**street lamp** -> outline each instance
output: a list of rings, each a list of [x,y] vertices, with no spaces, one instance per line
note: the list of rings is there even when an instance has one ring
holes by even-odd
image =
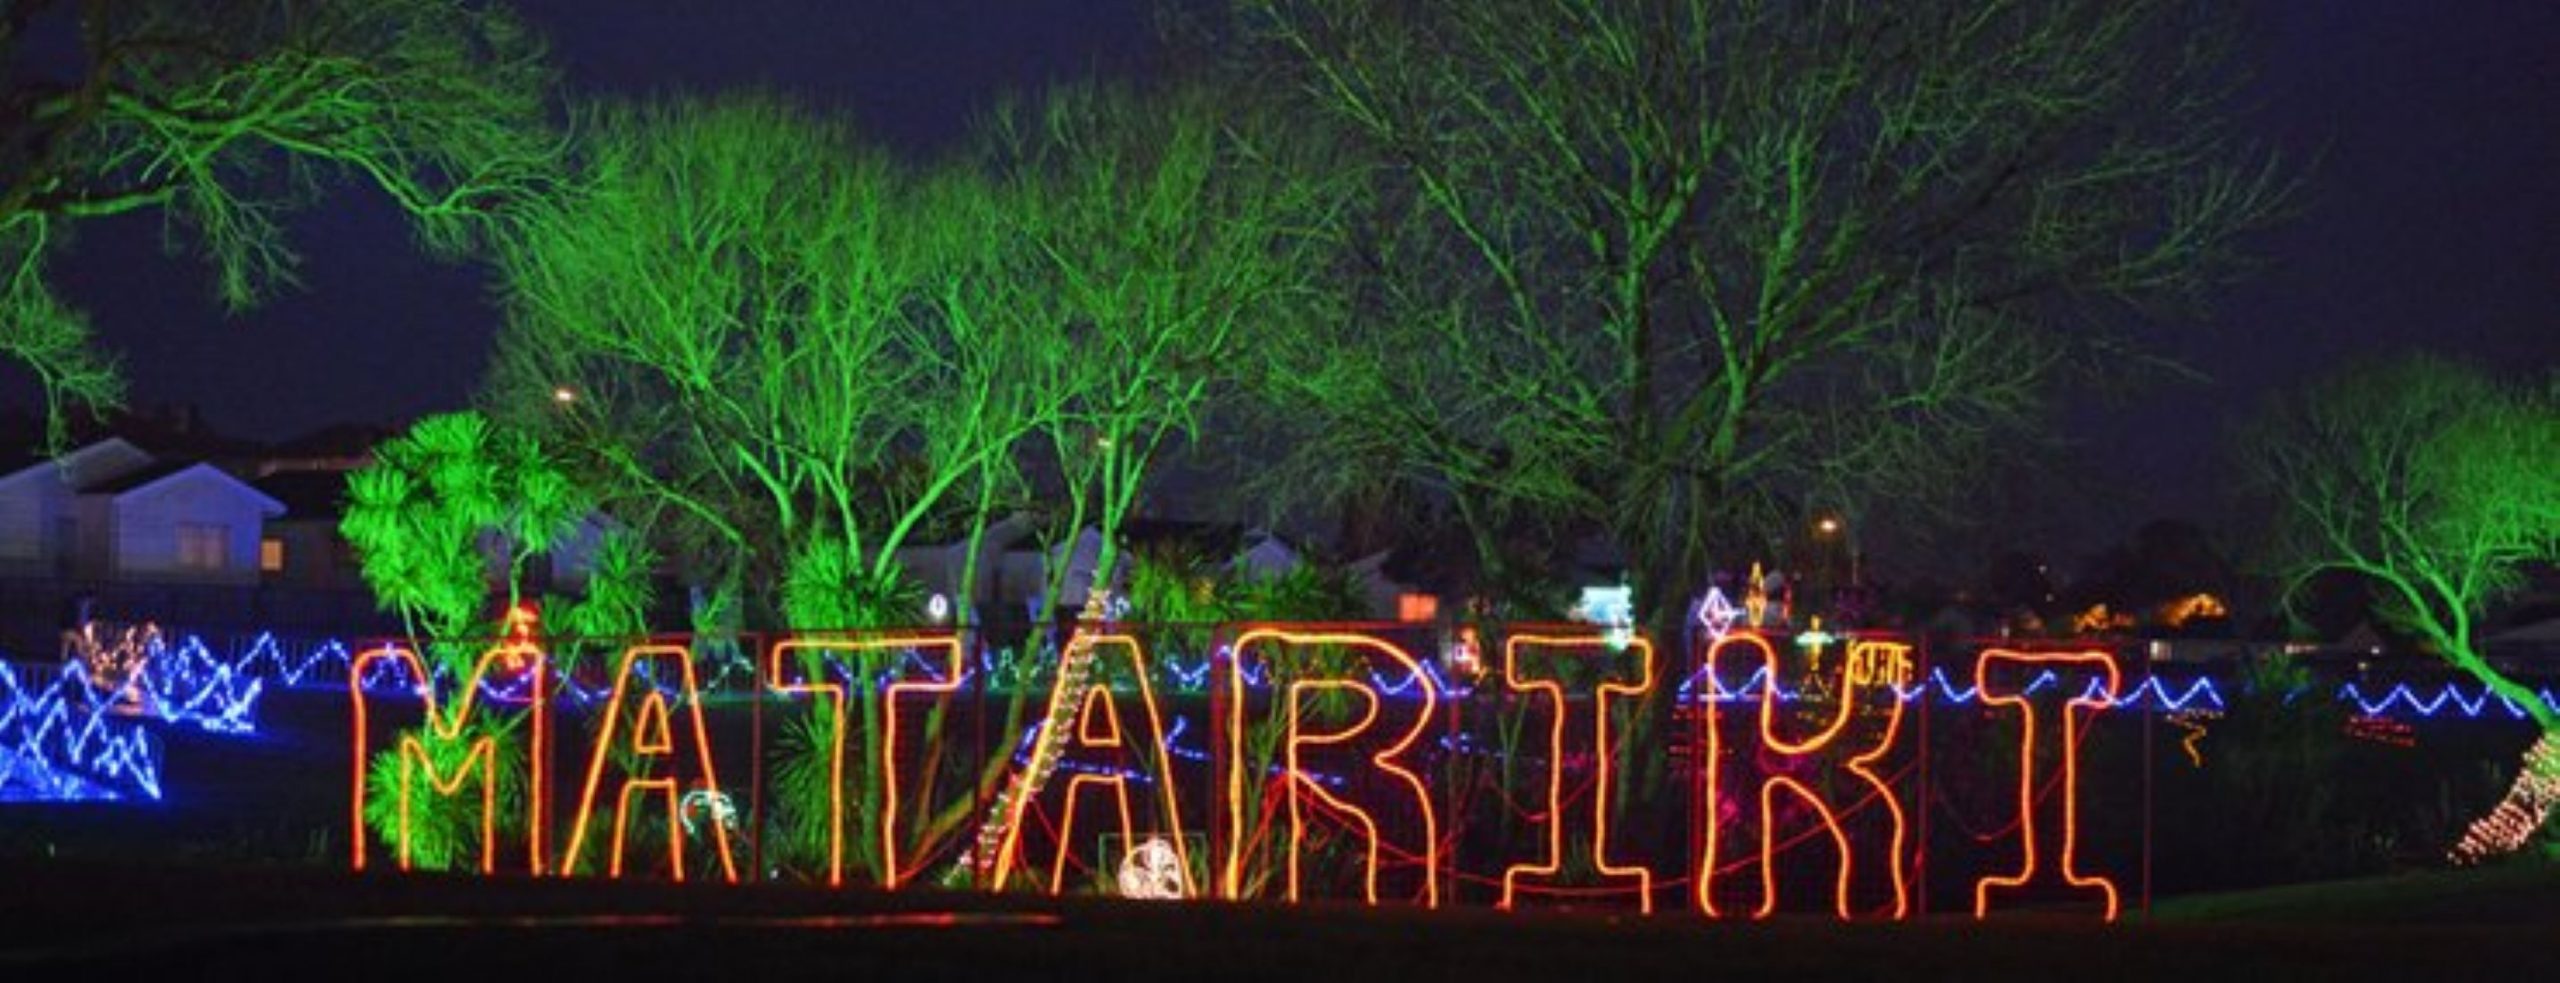
[[[1841,536],[1846,524],[1836,515],[1826,515],[1817,520],[1815,526],[1817,537],[1826,540]],[[1854,589],[1860,584],[1858,551],[1853,540],[1845,540],[1843,548],[1847,551],[1849,586]]]

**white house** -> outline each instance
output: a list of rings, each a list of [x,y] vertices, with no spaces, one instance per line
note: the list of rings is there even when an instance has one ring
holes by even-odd
[[[152,457],[123,439],[100,440],[54,458],[34,457],[0,477],[0,572],[17,576],[67,577],[75,574],[75,558],[81,553],[78,498],[81,488],[150,467]]]
[[[123,581],[252,584],[259,579],[263,523],[285,511],[281,503],[218,468],[200,462],[160,461],[121,438],[110,438],[0,476],[0,567],[15,575]]]

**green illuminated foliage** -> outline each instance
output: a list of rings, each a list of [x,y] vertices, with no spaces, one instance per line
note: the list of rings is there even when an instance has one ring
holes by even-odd
[[[1508,558],[1504,530],[1538,524],[1547,534],[1604,533],[1631,553],[1640,598],[1663,613],[1711,560],[1738,565],[1820,507],[1871,533],[1885,507],[1933,518],[1997,441],[2035,429],[2054,382],[2138,364],[2117,326],[2198,296],[2237,266],[2236,241],[2278,211],[2287,183],[2235,146],[2228,24],[2203,7],[2171,2],[1785,4],[1730,0],[1581,0],[1531,5],[1249,0],[1247,19],[1271,72],[1296,85],[1360,139],[1369,189],[1350,237],[1333,329],[1283,334],[1265,395],[1295,427],[1285,472],[1320,498],[1393,480],[1451,499],[1493,577]]]
[[[994,211],[982,187],[917,181],[838,123],[766,97],[601,107],[583,124],[574,191],[531,208],[501,252],[509,314],[487,400],[498,413],[544,433],[607,492],[609,508],[658,540],[684,544],[688,565],[712,572],[704,581],[785,582],[781,597],[764,597],[792,627],[829,628],[891,619],[871,599],[895,579],[897,549],[966,492],[999,486],[1006,454],[1040,408],[999,370],[1027,349],[1008,339],[999,294],[982,289],[992,247],[978,222]]]
[[[399,613],[410,630],[438,642],[456,641],[487,633],[491,551],[483,546],[497,547],[512,604],[526,563],[549,548],[592,511],[592,502],[549,458],[538,440],[515,429],[496,426],[475,412],[425,417],[404,434],[375,448],[375,461],[349,475],[349,498],[340,530],[357,553],[361,574],[384,608]],[[628,603],[612,592],[625,588],[608,587],[607,604]]]
[[[997,170],[1017,207],[1006,215],[1009,231],[1034,247],[1031,285],[1050,296],[1045,350],[1069,354],[1036,362],[1053,367],[1043,380],[1061,404],[1037,423],[1055,459],[1068,503],[1068,536],[1092,521],[1103,535],[1095,581],[1110,584],[1117,570],[1118,531],[1140,500],[1150,467],[1171,444],[1198,436],[1213,396],[1237,378],[1253,330],[1286,330],[1307,297],[1325,255],[1338,181],[1309,158],[1311,141],[1296,140],[1265,110],[1194,86],[1153,93],[1086,87],[1053,89],[1036,108],[1009,107],[997,114],[988,137]]]
[[[2271,407],[2242,443],[2242,462],[2251,472],[2255,489],[2271,506],[2267,555],[2287,583],[2288,599],[2315,575],[2334,570],[2356,574],[2376,588],[2380,614],[2390,623],[2428,643],[2440,657],[2531,712],[2545,730],[2560,729],[2560,719],[2533,693],[2490,666],[2478,648],[2479,621],[2492,605],[2516,589],[2527,566],[2560,561],[2560,399],[2552,392],[2513,387],[2466,366],[2424,356],[2351,370]]]
[[[0,14],[0,54],[13,68],[46,61],[33,52],[68,38],[80,49],[68,76],[14,73],[0,110],[0,276],[0,351],[30,367],[43,384],[57,438],[65,405],[108,406],[121,396],[115,364],[89,347],[86,320],[47,290],[42,265],[76,219],[156,209],[166,216],[173,242],[190,242],[211,262],[220,298],[235,309],[290,281],[298,259],[282,238],[283,218],[333,177],[354,176],[387,194],[409,215],[427,246],[445,254],[464,249],[493,212],[547,185],[557,151],[543,115],[552,80],[539,41],[502,8],[466,0],[250,0],[211,10],[184,0],[135,0],[113,3],[23,0]]]
[[[647,621],[652,595],[651,578],[658,560],[644,539],[632,531],[617,526],[601,535],[587,572],[584,593],[564,603],[548,604],[550,626],[560,634],[575,638],[625,638],[646,633],[650,627]]]

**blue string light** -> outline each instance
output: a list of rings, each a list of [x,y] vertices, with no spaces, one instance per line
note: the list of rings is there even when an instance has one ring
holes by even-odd
[[[0,801],[74,801],[160,798],[160,750],[149,734],[130,718],[116,716],[117,701],[100,698],[83,665],[67,664],[41,689],[29,691],[9,664],[0,663],[0,766]]]

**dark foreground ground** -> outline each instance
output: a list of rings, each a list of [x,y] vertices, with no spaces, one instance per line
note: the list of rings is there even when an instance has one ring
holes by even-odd
[[[532,978],[604,983],[631,978],[857,978],[879,980],[1130,979],[1507,980],[1798,977],[2000,979],[2560,979],[2560,866],[2536,864],[2192,899],[2115,927],[2036,917],[1844,926],[1817,920],[1713,924],[1686,913],[1640,918],[1460,911],[1377,911],[1325,906],[1173,905],[915,892],[892,895],[793,888],[343,875],[318,870],[118,867],[15,860],[0,863],[0,980],[437,978],[460,981]]]

